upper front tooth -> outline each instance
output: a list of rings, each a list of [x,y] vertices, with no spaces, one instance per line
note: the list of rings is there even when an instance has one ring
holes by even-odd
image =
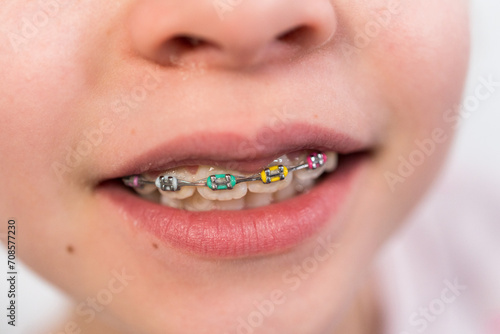
[[[247,183],[239,183],[234,186],[233,189],[217,190],[213,190],[207,186],[197,187],[197,190],[200,195],[206,199],[210,200],[214,200],[225,201],[230,200],[239,199],[245,196],[247,192]],[[200,179],[205,179],[212,175],[219,174],[227,174],[230,173],[219,168],[210,167],[206,166],[200,166],[196,175]]]

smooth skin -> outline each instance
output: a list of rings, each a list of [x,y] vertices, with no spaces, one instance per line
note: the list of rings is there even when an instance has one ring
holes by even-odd
[[[0,8],[0,111],[3,122],[0,138],[2,190],[0,194],[0,217],[15,217],[19,226],[19,256],[32,268],[76,299],[72,319],[56,328],[79,328],[84,333],[238,333],[239,320],[247,321],[264,301],[273,300],[273,310],[260,321],[255,317],[253,331],[260,333],[373,333],[380,329],[380,308],[369,267],[378,250],[403,221],[436,176],[451,143],[455,125],[449,112],[460,102],[469,52],[468,9],[466,1],[317,0],[187,1],[162,0],[82,1],[50,1],[4,0]],[[280,109],[293,121],[338,128],[371,145],[370,163],[363,179],[363,191],[354,191],[342,210],[343,229],[337,232],[334,224],[317,237],[332,241],[334,251],[308,273],[299,268],[313,254],[318,242],[313,240],[284,254],[228,261],[210,261],[187,255],[165,245],[152,244],[149,235],[133,234],[122,216],[103,205],[97,193],[98,184],[127,158],[165,141],[209,131],[231,131],[250,138],[269,123],[268,117]],[[435,149],[409,173],[400,176],[401,162],[420,149],[416,142],[435,142]],[[67,163],[68,153],[79,148],[83,158]],[[88,297],[105,303],[89,309]],[[112,301],[104,299],[110,289]]]

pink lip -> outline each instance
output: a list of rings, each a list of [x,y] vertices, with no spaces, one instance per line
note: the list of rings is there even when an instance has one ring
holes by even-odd
[[[97,188],[97,193],[113,211],[124,213],[132,228],[149,232],[168,247],[173,247],[189,253],[211,258],[234,258],[274,253],[284,251],[299,244],[316,233],[330,221],[340,226],[338,213],[369,158],[367,153],[343,155],[337,170],[317,185],[309,192],[285,201],[260,208],[237,211],[225,211],[191,212],[175,209],[144,200],[117,182],[103,182]],[[250,141],[233,134],[201,135],[186,137],[155,148],[123,165],[121,169],[114,171],[114,178],[169,168],[173,166],[208,160],[213,164],[227,165],[230,160],[243,168],[252,168],[266,160],[281,154],[302,149],[315,149],[348,153],[356,152],[367,147],[347,136],[318,127],[298,124],[288,129],[270,134],[269,142],[263,145],[254,141]],[[252,151],[243,151],[242,147],[247,145]]]
[[[144,153],[133,156],[128,160],[115,164],[115,169],[101,176],[101,179],[110,179],[148,172],[161,172],[178,166],[205,165],[224,167],[242,172],[254,172],[266,166],[270,161],[283,154],[306,149],[312,149],[322,151],[333,151],[343,154],[347,154],[368,149],[371,143],[363,143],[343,133],[329,129],[304,123],[296,123],[279,130],[268,128],[261,129],[251,140],[233,132],[223,133],[202,133],[186,135],[148,149]]]

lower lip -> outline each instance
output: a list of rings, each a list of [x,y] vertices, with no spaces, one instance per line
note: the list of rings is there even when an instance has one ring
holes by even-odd
[[[340,223],[336,218],[348,194],[352,191],[354,182],[359,176],[367,159],[367,155],[360,154],[346,157],[334,172],[307,193],[282,202],[259,208],[234,211],[191,212],[172,208],[144,200],[122,186],[115,183],[104,183],[98,189],[98,193],[111,203],[118,212],[123,212],[134,228],[147,231],[169,246],[200,256],[212,258],[236,258],[284,252],[300,244],[323,228],[330,222]]]

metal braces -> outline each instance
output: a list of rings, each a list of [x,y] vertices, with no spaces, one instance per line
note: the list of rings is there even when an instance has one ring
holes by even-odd
[[[283,180],[287,177],[289,173],[299,170],[305,169],[314,170],[324,166],[327,160],[327,156],[322,152],[317,152],[309,155],[304,163],[293,167],[287,167],[282,165],[278,165],[266,168],[259,173],[247,177],[243,176],[237,176],[229,174],[220,174],[210,175],[208,178],[193,182],[178,179],[174,176],[166,174],[160,175],[154,181],[145,179],[139,175],[134,175],[122,178],[125,185],[132,188],[142,188],[146,185],[153,184],[159,189],[166,192],[173,192],[178,191],[185,186],[208,187],[214,191],[223,190],[232,190],[236,184],[247,182],[260,181],[266,184],[275,183]]]

